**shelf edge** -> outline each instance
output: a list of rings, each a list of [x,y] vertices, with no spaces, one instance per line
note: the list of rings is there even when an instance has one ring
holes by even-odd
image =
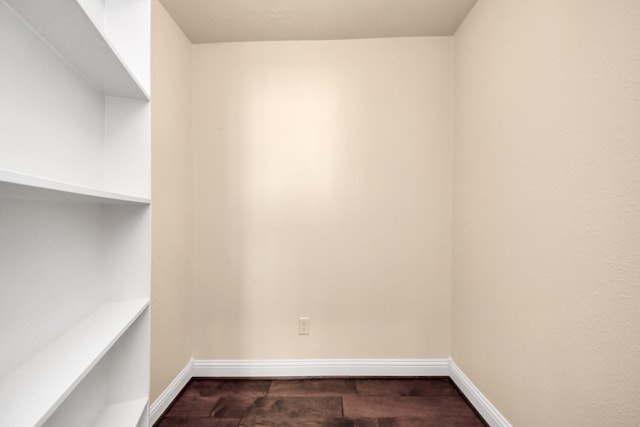
[[[0,169],[0,184],[9,184],[15,186],[26,187],[36,192],[39,190],[46,193],[49,192],[64,194],[81,198],[87,197],[108,202],[124,202],[144,204],[150,204],[150,198],[136,195],[132,195],[107,191],[99,189],[46,178],[38,176],[12,171],[5,169]],[[18,190],[10,193],[14,196],[24,195],[28,197],[30,195]]]

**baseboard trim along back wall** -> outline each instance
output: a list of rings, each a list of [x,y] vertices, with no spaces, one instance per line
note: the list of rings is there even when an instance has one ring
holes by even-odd
[[[151,424],[155,423],[168,408],[171,403],[192,378],[269,377],[406,377],[414,376],[427,377],[450,377],[489,425],[499,427],[512,427],[509,423],[450,358],[440,359],[333,359],[317,360],[313,359],[295,360],[191,360],[157,399],[152,404],[150,410]]]
[[[449,365],[447,359],[335,359],[326,360],[304,359],[302,360],[206,360],[194,361],[193,368],[193,377],[325,377],[370,376],[449,376]]]

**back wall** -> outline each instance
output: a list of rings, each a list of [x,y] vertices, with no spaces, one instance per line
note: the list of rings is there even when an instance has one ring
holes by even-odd
[[[452,96],[452,41],[451,37],[335,41],[235,43],[192,46],[195,195],[194,359],[344,358],[437,358],[450,356],[451,280]],[[301,337],[297,332],[297,318],[311,316],[311,335]]]

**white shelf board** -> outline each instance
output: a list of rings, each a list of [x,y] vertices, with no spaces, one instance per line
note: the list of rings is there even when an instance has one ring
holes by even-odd
[[[146,204],[150,204],[150,199],[146,197],[111,192],[50,179],[3,169],[0,169],[0,195],[6,195],[14,197],[29,198],[49,200],[63,200],[113,202],[120,203],[124,202]]]
[[[122,335],[149,305],[149,299],[139,299],[105,304],[62,336],[4,378],[0,381],[0,426],[25,427],[41,426]]]
[[[77,0],[2,0],[7,4],[56,51],[75,68],[94,86],[106,95],[119,97],[149,100],[149,95],[121,58],[100,29],[96,26]]]
[[[139,399],[115,404],[109,406],[103,411],[94,427],[133,427],[137,426],[147,406],[148,399],[146,398]]]

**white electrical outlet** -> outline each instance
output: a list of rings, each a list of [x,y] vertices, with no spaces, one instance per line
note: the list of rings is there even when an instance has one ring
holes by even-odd
[[[299,335],[309,335],[310,333],[310,318],[308,317],[300,317],[298,320],[298,331]]]

